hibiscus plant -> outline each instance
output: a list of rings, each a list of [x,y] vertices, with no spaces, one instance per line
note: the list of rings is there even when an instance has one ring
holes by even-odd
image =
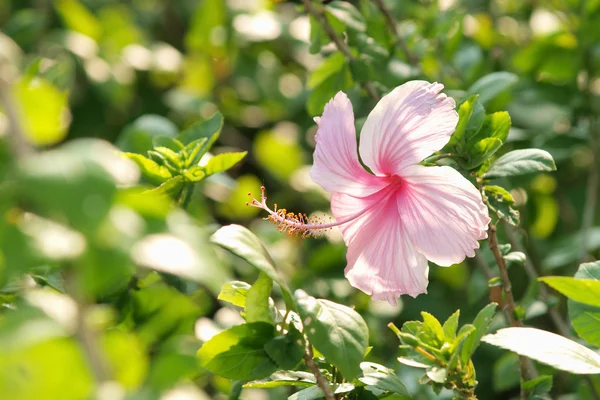
[[[221,400],[316,400],[550,398],[600,399],[600,276],[598,216],[599,185],[600,2],[320,0],[256,2],[215,0],[151,2],[0,0],[0,5],[0,104],[0,399]],[[577,172],[585,166],[588,177],[585,185]]]

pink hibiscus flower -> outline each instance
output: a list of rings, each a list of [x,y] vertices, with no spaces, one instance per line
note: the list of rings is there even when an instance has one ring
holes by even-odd
[[[311,175],[312,179],[331,194],[331,210],[337,221],[327,224],[281,210],[269,210],[263,193],[261,201],[254,200],[252,204],[268,211],[271,219],[284,231],[309,235],[338,225],[348,249],[345,275],[352,285],[378,300],[386,300],[394,306],[399,295],[406,294],[414,297],[426,291],[428,280],[428,260],[444,267],[463,261],[466,256],[473,257],[481,239],[485,239],[490,218],[478,190],[456,170],[446,166],[424,167],[418,163],[444,146],[454,131],[458,120],[454,100],[441,93],[443,84],[420,81],[412,81],[398,87],[382,98],[369,115],[362,129],[358,150],[352,106],[345,93],[340,92],[326,105],[322,117],[315,119],[318,124],[317,143]],[[359,160],[359,153],[363,162],[372,172],[365,170]]]

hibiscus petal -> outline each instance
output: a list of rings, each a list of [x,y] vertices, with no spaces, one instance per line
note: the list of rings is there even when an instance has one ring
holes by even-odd
[[[479,245],[478,241],[487,238],[487,228],[490,221],[487,208],[482,201],[481,195],[473,185],[457,171],[450,167],[427,167],[415,165],[404,170],[402,177],[404,187],[397,196],[397,205],[406,233],[410,238],[416,249],[431,261],[441,266],[449,266],[463,261],[465,256],[473,257]]]
[[[317,143],[314,155],[314,162],[310,172],[311,178],[329,192],[339,192],[359,196],[368,195],[380,189],[376,183],[377,179],[363,168],[358,159],[357,144],[352,106],[347,96],[343,92],[340,92],[326,105],[322,117],[316,121],[319,125],[315,139]]]
[[[331,197],[331,210],[337,221],[351,220],[338,226],[343,236],[344,242],[348,245],[363,228],[382,211],[381,204],[385,204],[393,193],[394,187],[381,178],[377,178],[379,185],[384,187],[377,192],[365,197],[356,197],[340,193],[333,193]]]
[[[348,246],[347,260],[348,264],[345,270],[345,274],[351,285],[370,295],[376,300],[386,300],[393,305],[397,304],[397,298],[404,293],[414,297],[425,292],[428,282],[428,264],[426,258],[416,251],[407,234],[405,234],[395,202],[395,198],[391,196],[381,207],[380,211],[372,216],[360,229]]]
[[[362,129],[360,140],[360,154],[364,163],[377,175],[399,175],[404,168],[418,163],[434,152],[440,150],[448,141],[455,129],[458,119],[454,100],[439,92],[444,88],[442,84],[423,81],[411,81],[396,88],[387,95],[383,97],[369,115]]]

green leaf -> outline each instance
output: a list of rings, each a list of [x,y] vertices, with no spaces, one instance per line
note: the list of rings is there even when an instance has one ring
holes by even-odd
[[[501,112],[497,112],[492,114],[486,115],[481,131],[486,132],[486,137],[492,137],[500,139],[503,143],[506,142],[510,129],[511,125],[511,121],[510,116],[505,110]]]
[[[91,139],[80,139],[53,150],[35,154],[22,160],[20,167],[21,179],[21,190],[25,200],[35,205],[37,210],[44,216],[66,220],[76,229],[87,233],[95,229],[101,223],[108,213],[112,205],[112,201],[116,191],[115,179],[109,172],[103,162],[116,163],[121,162],[130,163],[119,155],[116,149],[106,143]],[[83,143],[97,151],[94,158],[82,152],[78,146]]]
[[[347,63],[344,63],[342,68],[332,73],[317,86],[311,92],[307,101],[307,110],[310,116],[314,116],[321,115],[325,105],[341,90],[349,89],[353,84],[351,72]]]
[[[183,186],[184,182],[184,177],[181,175],[179,175],[169,179],[156,188],[148,190],[148,192],[173,196],[179,193],[179,192]]]
[[[316,380],[313,374],[303,371],[279,371],[274,373],[266,379],[258,380],[246,383],[243,388],[265,388],[265,389],[283,386],[310,387],[315,386]]]
[[[423,324],[421,328],[420,337],[426,344],[435,345],[429,341],[438,342],[435,344],[442,344],[444,341],[444,332],[442,326],[438,320],[432,315],[426,312],[420,312],[423,319]],[[423,339],[425,334],[428,338],[428,340]]]
[[[433,381],[434,382],[443,384],[444,383],[445,383],[448,375],[448,371],[446,368],[442,368],[434,367],[426,372],[427,377]]]
[[[294,299],[288,286],[284,280],[276,273],[274,262],[258,238],[246,228],[239,225],[228,225],[221,228],[211,236],[211,241],[243,259],[260,271],[264,273],[271,279],[279,284],[282,290],[283,297],[288,309],[295,311],[296,308]]]
[[[195,123],[180,133],[177,138],[183,145],[187,145],[196,140],[206,138],[205,148],[207,152],[212,146],[219,136],[223,125],[223,115],[219,112],[218,112],[205,121]]]
[[[515,74],[508,72],[494,72],[483,77],[476,81],[467,91],[467,96],[471,96],[475,94],[479,94],[479,101],[485,106],[487,105],[499,95],[504,92],[509,90],[518,82],[518,78]]]
[[[358,380],[367,385],[367,389],[378,396],[385,392],[401,395],[410,398],[410,394],[403,383],[394,371],[382,365],[370,362],[361,362],[360,367],[364,376],[358,378]]]
[[[308,78],[307,86],[309,89],[313,89],[318,86],[322,83],[329,77],[342,70],[342,69],[346,63],[346,59],[343,53],[338,50],[330,55],[316,68],[311,72]]]
[[[456,338],[456,332],[458,327],[460,312],[460,310],[456,310],[444,323],[443,326],[443,330],[444,336],[446,341],[452,343]]]
[[[322,46],[328,43],[329,39],[326,33],[320,23],[311,15],[309,16],[310,26],[310,43],[309,52],[312,54],[318,54],[320,51]]]
[[[18,107],[25,136],[32,144],[40,146],[44,146],[56,144],[60,142],[66,137],[70,119],[65,117],[69,115],[68,100],[68,96],[67,92],[63,92],[47,81],[42,78],[31,79],[23,78],[14,86],[14,97]]]
[[[175,137],[177,133],[177,127],[171,121],[164,117],[158,115],[148,114],[140,117],[131,124],[125,127],[117,139],[116,142],[117,147],[126,152],[134,152],[140,154],[145,154],[154,147],[152,143],[154,137],[159,136],[164,136]]]
[[[234,305],[244,308],[246,303],[246,298],[249,290],[251,286],[248,283],[240,281],[232,281],[224,284],[217,298],[220,300],[225,301]]]
[[[552,388],[553,382],[553,375],[542,375],[538,377],[524,382],[523,381],[522,387],[527,391],[529,396],[535,395],[539,395],[549,393]]]
[[[235,326],[214,336],[199,349],[198,354],[201,366],[218,375],[228,379],[245,380],[250,380],[264,378],[276,371],[278,367],[263,348],[274,336],[274,329],[273,325],[261,322],[256,322]]]
[[[497,303],[490,303],[481,310],[476,317],[473,323],[475,331],[465,338],[461,350],[461,361],[465,366],[471,357],[479,346],[482,337],[485,335],[497,308]]]
[[[571,323],[578,335],[587,342],[596,347],[600,346],[600,308],[582,304],[569,299],[568,304],[569,315]],[[600,281],[600,261],[581,264],[575,276],[576,279],[588,279]]]
[[[217,155],[213,157],[208,161],[207,165],[202,168],[204,172],[206,177],[218,173],[226,171],[232,167],[240,161],[246,156],[247,152],[243,151],[245,152],[224,153]]]
[[[548,152],[538,149],[525,149],[521,150],[515,150],[505,154],[498,159],[488,170],[482,177],[488,179],[521,175],[535,172],[548,171],[555,171],[556,167],[553,158]]]
[[[172,176],[168,169],[164,166],[158,164],[154,161],[136,153],[123,153],[124,156],[133,161],[137,164],[140,169],[141,173],[146,177],[156,182],[163,182],[167,180],[172,177]]]
[[[459,107],[458,111],[459,119],[455,131],[448,142],[447,146],[453,146],[460,142],[464,141],[465,135],[465,131],[473,113],[475,107],[477,103],[478,95],[473,95],[462,103]],[[484,109],[479,105],[482,110]]]
[[[245,315],[246,322],[265,322],[274,325],[274,320],[270,310],[269,299],[273,284],[272,279],[268,277],[265,273],[261,272],[257,280],[248,291],[246,298]]]
[[[184,149],[185,147],[180,141],[174,138],[166,136],[155,136],[152,141],[154,149],[160,147],[165,147],[177,153]]]
[[[514,226],[518,226],[520,218],[519,212],[512,207],[514,200],[511,194],[503,188],[499,186],[484,186],[484,196],[491,210],[495,212],[499,217]]]
[[[580,303],[596,307],[600,307],[600,281],[589,279],[580,279],[568,277],[549,276],[547,277],[541,277],[537,279],[547,284],[570,299],[571,299]]]
[[[353,5],[345,1],[336,0],[326,5],[326,10],[334,16],[340,21],[344,23],[348,28],[358,31],[363,32],[366,30],[366,25],[364,19],[362,15]]]
[[[483,336],[482,341],[511,351],[549,365],[557,369],[577,374],[600,374],[600,355],[576,342],[556,334],[533,328],[511,327],[511,328],[500,329],[497,333]]]
[[[179,170],[183,169],[184,165],[183,155],[176,152],[166,147],[160,146],[154,148],[155,152],[159,154],[166,162],[165,164],[172,167],[175,170]],[[149,154],[150,156],[150,151]]]
[[[186,168],[193,167],[191,166],[196,166],[202,157],[206,152],[208,150],[206,145],[209,139],[206,138],[202,138],[193,141],[186,145],[185,150],[187,154],[186,164]]]
[[[464,163],[464,168],[470,170],[476,168],[493,155],[503,144],[501,140],[497,138],[486,138],[479,141],[469,148],[469,160]]]
[[[304,354],[304,347],[302,334],[297,330],[293,324],[290,324],[288,332],[283,336],[277,336],[265,344],[265,350],[272,360],[276,362],[280,369],[294,369],[300,362]]]
[[[338,367],[347,380],[354,378],[360,370],[359,363],[364,359],[364,355],[368,345],[369,334],[367,325],[361,316],[351,308],[323,299],[316,299],[308,295],[303,290],[297,290],[295,295],[300,315],[303,321],[304,331],[315,348],[325,356],[327,360]]]

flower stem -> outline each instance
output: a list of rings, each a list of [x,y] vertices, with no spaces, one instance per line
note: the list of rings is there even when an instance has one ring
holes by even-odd
[[[323,392],[326,400],[336,400],[335,395],[331,388],[313,359],[314,357],[312,350],[312,345],[306,339],[305,347],[304,360],[307,367],[309,368],[316,379],[317,385]]]
[[[338,49],[345,55],[348,60],[353,61],[358,61],[358,59],[351,51],[349,47],[346,43],[337,33],[333,27],[328,21],[324,12],[316,7],[310,0],[303,0],[303,5],[304,3],[307,12],[316,19],[323,28],[329,37],[335,44]],[[381,97],[380,97],[371,82],[365,82],[361,85],[375,101],[379,101]]]
[[[397,29],[396,23],[392,14],[385,4],[383,0],[375,0],[376,4],[384,16],[389,27],[394,37],[394,44],[400,47],[404,53],[409,63],[413,66],[417,66],[419,61],[417,57],[410,51],[406,43],[399,33]]]
[[[239,380],[233,382],[232,386],[228,395],[228,400],[239,400],[243,387],[244,382]]]
[[[506,299],[506,312],[507,318],[511,326],[516,327],[522,327],[523,325],[521,321],[516,318],[515,309],[516,311],[516,304],[513,296],[511,283],[506,264],[498,246],[497,235],[497,226],[490,222],[489,229],[489,247],[493,254],[499,269],[503,283],[503,287]],[[537,377],[537,372],[529,359],[523,356],[519,356],[521,382]],[[521,384],[521,400],[527,400],[527,392]]]

